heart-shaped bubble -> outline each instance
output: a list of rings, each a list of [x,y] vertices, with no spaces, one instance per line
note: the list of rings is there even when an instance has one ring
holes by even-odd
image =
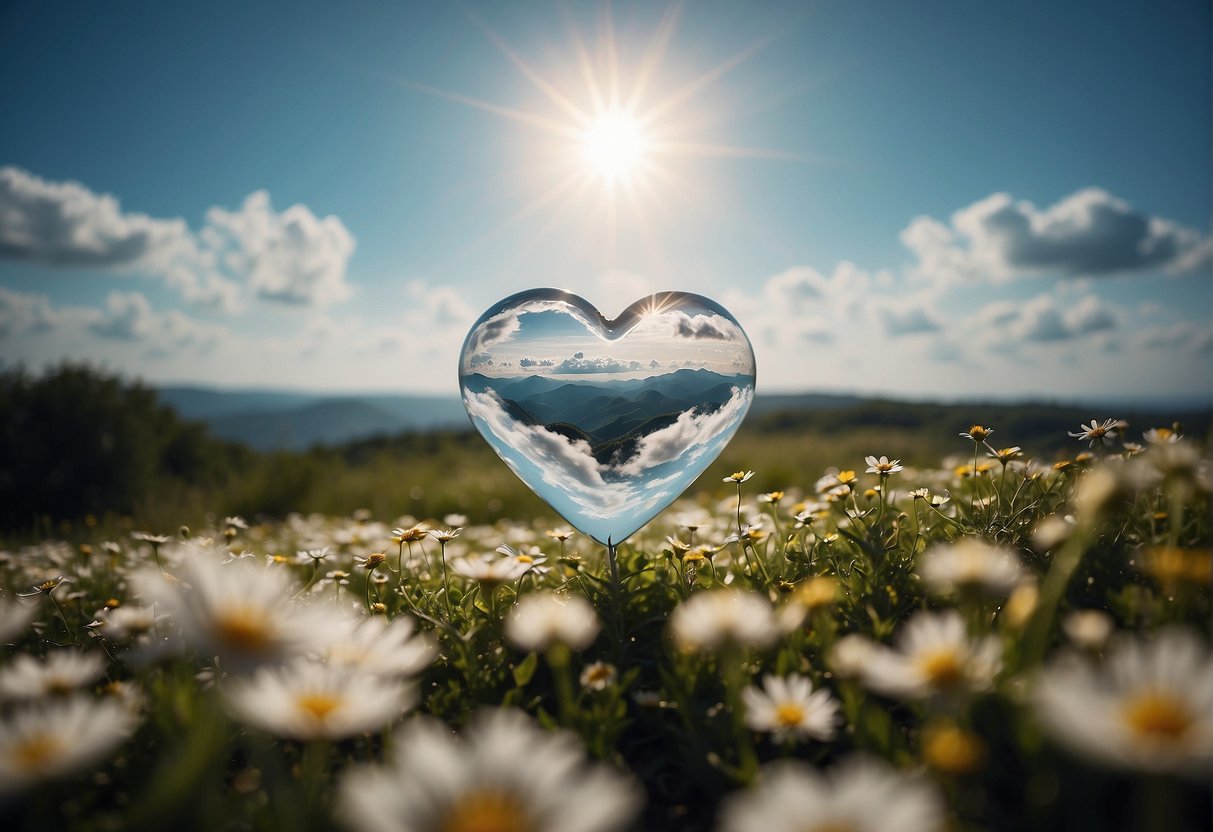
[[[604,545],[619,544],[675,500],[720,453],[741,424],[754,396],[755,360],[751,344],[737,321],[721,306],[702,296],[679,292],[658,293],[633,303],[616,319],[608,322],[588,301],[562,290],[538,289],[516,294],[495,304],[471,327],[459,358],[459,377],[463,402],[475,427],[520,479],[572,525]]]

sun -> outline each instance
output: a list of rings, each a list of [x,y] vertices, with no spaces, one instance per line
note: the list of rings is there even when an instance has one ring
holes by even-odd
[[[590,172],[609,182],[630,178],[643,166],[650,141],[638,119],[622,111],[605,111],[598,115],[585,130],[582,139],[582,150],[585,163]]]
[[[566,15],[569,60],[542,67],[529,61],[474,12],[467,15],[539,96],[522,108],[405,79],[388,77],[416,91],[446,99],[522,126],[529,131],[518,168],[505,176],[530,198],[468,246],[473,247],[536,214],[546,215],[531,242],[560,228],[578,227],[587,240],[605,240],[613,253],[624,236],[657,261],[661,256],[660,224],[690,211],[710,211],[721,202],[706,197],[704,170],[692,167],[696,158],[808,161],[805,157],[779,150],[718,143],[702,134],[730,117],[720,102],[711,100],[710,88],[769,44],[775,35],[755,40],[701,73],[663,65],[684,4],[673,0],[646,41],[619,42],[609,5],[599,19],[596,43],[586,42],[571,12]]]

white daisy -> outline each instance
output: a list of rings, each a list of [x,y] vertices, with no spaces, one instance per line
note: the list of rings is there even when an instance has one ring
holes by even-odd
[[[137,725],[137,718],[123,703],[115,699],[94,700],[84,696],[75,696],[41,705],[17,710],[0,721],[0,792],[16,791],[42,781],[57,778],[83,769],[106,755],[133,733]]]
[[[954,609],[939,613],[917,611],[897,633],[897,650],[877,646],[870,654],[862,672],[863,684],[880,693],[899,698],[916,699],[934,695],[987,690],[1001,667],[1001,648],[997,638],[993,635],[975,639],[968,637],[962,616]]]
[[[108,609],[98,615],[98,629],[106,638],[116,641],[123,641],[137,637],[150,631],[155,625],[155,616],[153,608],[137,605],[123,605],[112,609]]]
[[[925,780],[901,774],[876,759],[854,757],[823,773],[803,763],[787,761],[765,766],[754,786],[725,798],[718,828],[721,832],[883,832],[942,832],[946,825],[944,804],[936,790]]]
[[[402,614],[389,621],[380,616],[360,616],[352,619],[326,647],[323,654],[328,664],[382,676],[413,676],[422,672],[433,660],[437,652],[437,646],[428,634],[417,632],[414,619]]]
[[[1072,643],[1079,647],[1093,650],[1097,650],[1103,647],[1115,629],[1115,625],[1111,616],[1104,611],[1092,609],[1082,609],[1070,612],[1061,622],[1063,631]]]
[[[967,537],[952,543],[937,544],[926,551],[918,571],[929,588],[939,594],[950,594],[959,590],[979,590],[993,595],[1006,596],[1027,575],[1016,553],[1005,548],[992,545],[978,538]]]
[[[773,734],[778,742],[790,737],[826,741],[834,738],[838,720],[838,703],[827,690],[813,690],[811,680],[796,673],[783,677],[765,675],[762,687],[748,686],[741,692],[746,711],[746,724],[754,731]]]
[[[1213,655],[1197,636],[1188,630],[1170,629],[1150,640],[1134,636],[1112,641],[1102,666],[1066,653],[1043,669],[1035,685],[1035,700],[1039,717],[1052,734],[1075,752],[1105,763],[1151,772],[1207,772],[1213,760]]]
[[[531,568],[532,564],[512,557],[506,557],[493,559],[486,556],[470,555],[450,562],[451,569],[457,573],[486,586],[493,587],[519,579]]]
[[[541,651],[558,642],[575,651],[583,650],[593,642],[599,630],[598,617],[593,607],[581,596],[560,594],[545,591],[524,595],[508,615],[505,622],[505,633],[510,642],[523,651]]]
[[[497,552],[528,566],[528,571],[544,574],[550,570],[545,566],[547,559],[537,545],[532,545],[523,551],[507,544],[503,544],[495,548]]]
[[[599,692],[607,689],[617,679],[617,671],[614,665],[600,661],[596,661],[586,666],[581,673],[579,679],[581,685],[588,690]]]
[[[23,633],[37,615],[37,609],[36,604],[0,597],[0,643],[7,643]]]
[[[733,644],[745,647],[765,647],[774,642],[780,632],[772,606],[766,597],[755,592],[737,589],[726,589],[696,593],[676,607],[670,617],[669,627],[675,641],[682,649],[692,651],[713,650],[725,644]]]
[[[890,460],[885,455],[878,458],[874,456],[866,456],[865,461],[868,466],[865,473],[876,473],[883,476],[902,471],[904,467],[900,463],[899,459]]]
[[[587,763],[583,749],[572,733],[547,733],[518,710],[499,710],[480,714],[459,741],[445,726],[428,719],[414,719],[395,736],[393,759],[383,766],[355,766],[338,781],[337,814],[347,827],[358,832],[606,832],[625,828],[639,807],[639,792],[630,781],[605,765]],[[527,761],[542,761],[542,765],[521,765]]]
[[[70,649],[52,651],[41,660],[27,654],[19,654],[0,670],[0,697],[7,699],[33,699],[68,693],[91,684],[101,676],[104,670],[104,658],[98,653],[86,653]]]
[[[216,656],[229,665],[242,668],[265,662],[278,663],[310,650],[319,649],[340,629],[340,619],[330,605],[311,605],[292,599],[298,588],[285,570],[264,568],[252,560],[237,560],[225,564],[200,552],[181,565],[185,584],[152,571],[133,576],[139,594],[148,602],[158,604],[178,627],[187,643],[209,656]]]
[[[1107,419],[1101,425],[1097,420],[1092,419],[1090,425],[1080,424],[1078,432],[1068,432],[1068,436],[1084,441],[1089,440],[1089,447],[1103,446],[1106,442],[1116,438],[1119,425],[1118,419]]]
[[[261,667],[250,679],[231,683],[223,692],[229,709],[236,718],[277,736],[303,740],[322,738],[339,739],[380,729],[397,718],[414,704],[415,694],[411,687],[373,675],[356,672],[347,667],[325,665],[311,660],[299,659],[284,668]]]
[[[837,677],[847,679],[857,678],[862,675],[869,659],[873,652],[882,649],[880,645],[860,633],[850,633],[838,639],[830,648],[827,655],[827,662]]]

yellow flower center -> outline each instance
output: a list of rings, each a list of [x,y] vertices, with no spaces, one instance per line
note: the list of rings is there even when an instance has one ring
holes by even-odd
[[[797,592],[796,600],[810,610],[833,603],[836,599],[838,583],[834,578],[824,576],[811,579],[800,587]]]
[[[295,704],[299,710],[307,713],[318,721],[323,722],[331,712],[340,706],[341,700],[337,697],[324,693],[308,693],[297,697]]]
[[[785,702],[777,705],[775,709],[775,715],[777,723],[782,727],[789,728],[799,726],[803,721],[805,717],[805,710],[800,704],[792,702]]]
[[[55,737],[44,734],[35,734],[16,744],[12,751],[12,759],[18,769],[31,772],[40,770],[62,750],[62,743]]]
[[[1188,732],[1193,722],[1192,716],[1184,703],[1167,694],[1152,692],[1143,694],[1128,702],[1125,708],[1124,717],[1131,729],[1139,736],[1162,741],[1178,741]]]
[[[44,685],[44,689],[47,694],[52,695],[65,695],[71,693],[75,687],[68,679],[61,677],[48,677]]]
[[[216,616],[214,629],[217,640],[225,646],[245,652],[263,652],[269,648],[273,640],[270,626],[269,617],[264,609],[240,606],[221,610]]]
[[[520,554],[517,556],[517,560],[522,563],[534,563],[534,558],[529,555],[524,554]]]
[[[594,665],[586,669],[586,679],[588,683],[608,683],[611,679],[614,672],[612,668],[606,665]]]
[[[511,795],[496,790],[487,789],[474,791],[464,796],[449,812],[439,828],[443,832],[527,832],[534,828],[519,801]]]
[[[923,736],[923,756],[926,762],[938,770],[952,774],[964,774],[972,772],[980,766],[985,754],[983,745],[980,739],[952,724],[936,724],[928,727]]]
[[[961,683],[964,678],[964,666],[956,652],[951,649],[945,649],[930,652],[922,656],[918,662],[919,669],[932,687],[942,690],[954,687]]]

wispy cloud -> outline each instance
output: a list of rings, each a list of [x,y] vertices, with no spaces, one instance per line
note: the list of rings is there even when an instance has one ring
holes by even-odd
[[[577,352],[572,356],[565,359],[549,371],[556,374],[624,373],[642,370],[644,366],[637,360],[621,360],[611,357],[588,357],[582,352]]]
[[[145,356],[159,358],[208,351],[231,341],[232,333],[223,326],[194,319],[177,310],[157,311],[142,293],[114,291],[109,293],[102,308],[78,306],[53,306],[45,296],[0,289],[0,338],[56,333],[68,337],[90,336],[95,339],[126,343],[140,348]],[[84,351],[79,357],[92,357],[86,339],[82,344]]]

